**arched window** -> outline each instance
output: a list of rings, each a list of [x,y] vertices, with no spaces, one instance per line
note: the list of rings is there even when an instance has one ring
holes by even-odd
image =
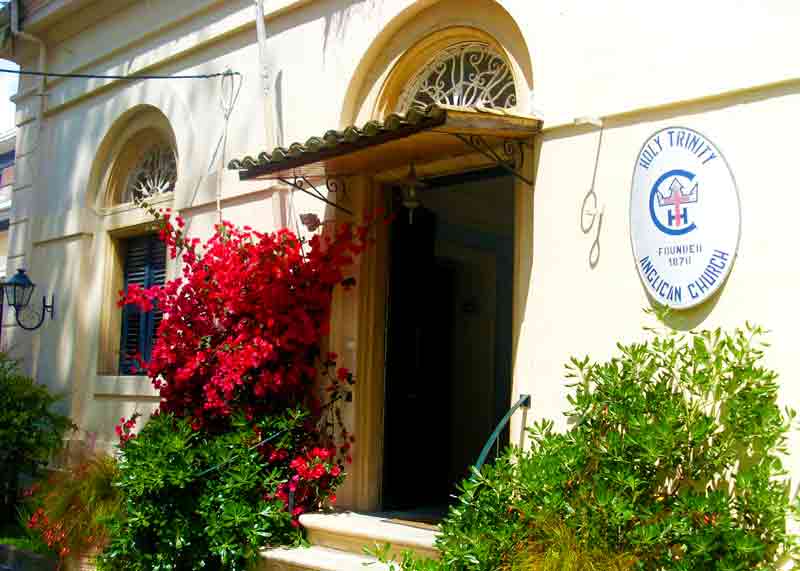
[[[398,100],[397,111],[402,113],[415,106],[424,107],[433,104],[440,104],[463,107],[481,106],[482,107],[507,109],[516,106],[517,98],[514,75],[506,59],[490,44],[478,41],[468,41],[449,46],[435,55],[422,68],[405,86]]]
[[[161,112],[152,108],[146,107],[132,111],[117,123],[102,143],[98,160],[92,174],[93,185],[97,189],[94,194],[95,206],[99,212],[108,212],[118,206],[129,205],[145,199],[162,198],[175,191],[178,177],[178,160],[175,137],[169,122]]]
[[[175,154],[171,146],[166,143],[157,143],[152,145],[143,153],[135,167],[129,173],[122,198],[122,202],[136,202],[156,196],[174,191],[177,175],[177,164]]]
[[[105,261],[103,307],[100,327],[99,374],[111,376],[126,375],[142,376],[143,372],[135,355],[148,360],[161,317],[159,310],[143,313],[134,306],[118,307],[119,292],[134,286],[145,288],[165,284],[169,264],[166,247],[155,233],[150,215],[136,205],[144,199],[157,208],[173,208],[178,175],[178,160],[176,139],[168,118],[154,107],[142,106],[133,109],[118,120],[101,144],[91,178],[95,194],[89,196],[107,231],[98,234],[107,245]]]

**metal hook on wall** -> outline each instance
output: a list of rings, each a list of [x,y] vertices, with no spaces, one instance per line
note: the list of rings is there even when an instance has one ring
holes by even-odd
[[[585,196],[582,204],[581,211],[580,225],[582,233],[588,234],[593,227],[598,215],[598,202],[597,195],[592,187]]]
[[[595,190],[597,173],[598,169],[603,137],[604,129],[601,121],[597,120],[594,124],[598,124],[600,128],[597,145],[591,185],[589,190],[584,197],[581,207],[580,216],[580,225],[581,231],[585,234],[589,234],[596,226],[595,237],[589,252],[589,265],[593,269],[599,264],[601,250],[600,239],[602,228],[605,206],[601,205]]]
[[[600,236],[602,228],[604,213],[604,207],[598,208],[598,199],[593,187],[585,196],[582,204],[580,225],[581,231],[585,234],[589,234],[596,225],[595,239],[592,244],[589,254],[589,260],[590,266],[593,270],[599,262],[600,256]]]
[[[602,228],[604,212],[601,210],[598,216],[598,222],[596,235],[595,239],[592,244],[589,255],[589,260],[590,266],[593,270],[599,262],[600,256],[600,236]]]

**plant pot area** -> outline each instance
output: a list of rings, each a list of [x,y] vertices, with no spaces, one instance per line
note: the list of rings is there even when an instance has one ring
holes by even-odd
[[[5,545],[0,544],[0,570],[5,571],[56,571],[58,568],[58,561],[56,557],[50,557],[19,549],[13,546]]]

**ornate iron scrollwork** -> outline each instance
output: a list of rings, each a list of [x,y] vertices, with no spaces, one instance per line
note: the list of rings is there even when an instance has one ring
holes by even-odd
[[[152,147],[148,150],[128,177],[123,202],[138,202],[156,196],[174,191],[177,178],[177,163],[174,151],[168,144],[160,144]]]
[[[340,193],[345,197],[347,197],[347,189],[345,181],[343,178],[333,177],[328,177],[325,181],[325,185],[328,191],[335,194]]]
[[[348,214],[353,215],[352,211],[330,200],[304,175],[301,175],[287,178],[283,177],[276,179],[281,182],[313,197],[336,209],[340,210]],[[346,197],[346,185],[343,178],[330,177],[325,180],[326,189],[331,193],[343,193]]]
[[[513,73],[505,58],[489,44],[482,42],[462,42],[449,47],[435,55],[404,88],[398,102],[398,112],[404,112],[415,106],[426,107],[432,104],[442,104],[463,107],[481,106],[491,108],[509,109],[517,105],[517,97]]]
[[[464,143],[489,159],[497,166],[502,168],[512,175],[532,187],[534,182],[518,172],[522,168],[524,160],[524,142],[511,139],[505,139],[500,147],[493,147],[482,135],[467,135],[454,133],[452,134]]]

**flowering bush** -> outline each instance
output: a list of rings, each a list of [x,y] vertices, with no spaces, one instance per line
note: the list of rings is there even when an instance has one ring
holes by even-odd
[[[223,223],[201,250],[197,239],[187,240],[183,233],[184,222],[168,213],[154,212],[161,226],[161,238],[168,244],[172,258],[181,255],[183,266],[181,278],[147,290],[131,284],[119,304],[133,304],[148,312],[156,305],[164,312],[150,361],[142,366],[162,395],[161,411],[192,419],[193,427],[224,428],[233,411],[242,410],[254,417],[309,400],[309,388],[316,377],[322,339],[328,334],[333,287],[345,281],[344,269],[353,263],[353,256],[362,252],[368,227],[353,228],[345,224],[338,228],[333,237],[314,236],[306,245],[288,229],[268,234]],[[311,409],[318,408],[319,403],[309,402]]]
[[[102,454],[75,462],[64,469],[52,472],[48,478],[36,484],[26,493],[31,512],[26,526],[31,530],[37,531],[46,545],[64,561],[68,559],[76,560],[99,552],[108,542],[108,522],[120,519],[122,495],[113,483],[119,474],[116,461],[108,455]]]
[[[347,369],[336,367],[336,354],[321,354],[322,339],[328,334],[334,286],[354,283],[344,272],[364,247],[369,227],[339,226],[331,236],[315,236],[306,243],[287,230],[267,234],[223,223],[205,244],[185,238],[183,220],[171,213],[151,210],[172,258],[182,260],[181,277],[151,290],[133,286],[121,294],[120,305],[132,304],[147,312],[158,308],[163,314],[149,362],[140,364],[162,395],[159,410],[134,438],[135,419],[121,419],[117,428],[121,453],[119,486],[125,494],[126,519],[114,526],[111,545],[99,562],[108,569],[245,569],[264,544],[282,544],[298,540],[298,515],[334,503],[354,439],[342,424],[339,407],[355,380]]]
[[[99,559],[100,569],[153,570],[209,569],[214,570],[244,570],[257,558],[259,549],[267,545],[293,544],[300,539],[296,518],[307,510],[315,510],[336,500],[334,491],[344,478],[343,468],[334,451],[316,444],[318,440],[306,425],[311,417],[308,411],[299,408],[249,421],[241,411],[230,417],[230,428],[222,434],[193,429],[190,417],[180,418],[171,413],[160,413],[150,419],[135,438],[128,441],[122,449],[118,485],[125,498],[124,510],[126,517],[112,524],[111,543]]]

